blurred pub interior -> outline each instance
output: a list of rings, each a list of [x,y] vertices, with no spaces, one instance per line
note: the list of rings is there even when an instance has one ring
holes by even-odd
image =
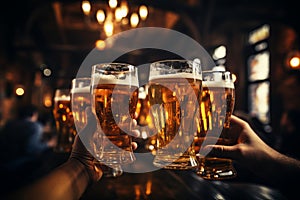
[[[23,103],[32,103],[38,106],[43,113],[51,115],[53,95],[55,88],[70,87],[71,82],[85,57],[95,46],[98,40],[98,48],[106,48],[103,42],[109,35],[136,27],[160,27],[172,29],[186,34],[201,44],[212,56],[217,49],[226,50],[226,54],[215,60],[217,65],[223,65],[237,76],[235,84],[236,90],[236,99],[235,110],[257,117],[264,127],[268,134],[278,134],[280,127],[280,119],[284,110],[291,109],[300,109],[300,94],[299,90],[300,82],[299,76],[300,70],[299,63],[292,67],[289,62],[293,56],[299,56],[300,50],[299,36],[300,31],[298,8],[292,0],[208,0],[127,0],[129,11],[128,16],[134,12],[138,13],[139,6],[146,5],[148,13],[143,20],[140,15],[138,24],[131,25],[129,17],[123,22],[114,22],[114,32],[105,28],[104,22],[98,23],[96,16],[97,9],[103,9],[107,18],[118,20],[107,14],[109,9],[108,0],[90,0],[91,10],[84,12],[82,8],[82,1],[76,0],[24,0],[22,1],[3,1],[1,6],[0,59],[0,126],[15,115],[14,109],[16,105]],[[135,64],[141,64],[145,63],[144,57],[138,51],[131,55],[125,56],[128,62]],[[122,1],[118,1],[120,6]]]

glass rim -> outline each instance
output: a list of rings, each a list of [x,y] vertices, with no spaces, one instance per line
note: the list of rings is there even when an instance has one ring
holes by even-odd
[[[77,77],[75,78],[74,79],[73,77],[72,82],[76,80],[90,80],[92,78],[90,77]]]
[[[173,62],[193,62],[193,60],[189,59],[165,59],[161,60],[158,60],[150,63],[150,65],[152,65],[158,63]]]
[[[182,76],[184,73],[184,78],[189,78],[193,79],[202,80],[202,73],[201,64],[200,60],[182,59],[166,59],[164,60],[156,61],[150,64],[150,70],[149,79],[150,81],[161,77],[168,78],[183,78]]]
[[[74,85],[76,81],[81,81],[79,80],[86,81],[91,81],[91,77],[75,77],[77,78],[73,78],[71,82],[72,82],[72,87],[73,85],[73,83]]]
[[[123,62],[107,62],[103,63],[99,63],[92,65],[93,70],[98,67],[107,66],[105,65],[110,65],[119,66],[117,65],[124,66],[131,66],[135,68],[136,68],[138,67],[134,65],[129,63]]]

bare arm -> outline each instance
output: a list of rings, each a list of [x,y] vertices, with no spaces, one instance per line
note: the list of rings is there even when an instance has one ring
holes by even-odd
[[[232,116],[231,121],[230,133],[234,141],[234,145],[230,146],[220,145],[211,145],[204,147],[209,150],[212,149],[211,154],[220,157],[226,157],[231,158],[250,170],[255,174],[267,181],[273,185],[280,186],[285,186],[282,184],[292,183],[292,180],[298,180],[300,177],[300,161],[282,154],[277,151],[269,146],[259,138],[259,137],[251,128],[248,123],[235,116]]]
[[[60,200],[60,199],[65,200],[79,199],[84,192],[90,182],[90,179],[88,173],[83,164],[78,161],[74,159],[71,159],[46,176],[33,184],[22,189],[10,197],[12,199],[47,199],[51,200],[55,199]]]
[[[83,144],[79,136],[77,135],[74,142],[72,151],[70,156],[68,160],[63,164],[44,177],[38,180],[34,183],[16,192],[8,198],[11,199],[25,199],[32,200],[30,199],[57,200],[68,200],[79,199],[90,184],[97,181],[101,178],[102,174],[101,169],[95,167],[94,162],[94,158],[87,150]],[[89,124],[78,135],[84,135],[93,134],[96,129],[96,122],[94,117],[90,110],[91,109],[87,109],[88,122]]]
[[[42,178],[36,182],[18,191],[7,199],[17,199],[30,200],[34,199],[51,200],[76,200],[80,198],[90,184],[97,182],[101,178],[103,173],[100,165],[96,165],[94,161],[94,157],[88,151],[82,141],[87,140],[91,138],[96,129],[96,120],[89,107],[86,111],[88,124],[76,137],[73,146],[71,154],[68,160],[63,164],[54,170],[49,174]],[[136,143],[133,143],[133,150],[137,147]]]

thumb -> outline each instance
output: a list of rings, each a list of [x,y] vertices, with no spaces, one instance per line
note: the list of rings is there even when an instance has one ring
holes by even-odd
[[[218,145],[208,145],[204,147],[203,151],[207,152],[209,155],[210,156],[214,156],[222,158],[230,158],[234,160],[237,160],[239,156],[237,147],[236,145],[232,146]]]

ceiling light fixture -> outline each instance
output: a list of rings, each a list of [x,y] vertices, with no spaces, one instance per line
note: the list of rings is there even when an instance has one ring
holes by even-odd
[[[127,30],[138,27],[140,25],[141,21],[145,21],[148,17],[149,11],[148,7],[145,5],[138,5],[140,6],[131,5],[125,0],[109,0],[105,3],[100,5],[99,2],[97,5],[96,3],[92,4],[87,0],[82,0],[81,7],[85,17],[89,18],[88,23],[95,19],[100,26],[102,31],[101,32],[100,39],[104,39],[122,31]]]

